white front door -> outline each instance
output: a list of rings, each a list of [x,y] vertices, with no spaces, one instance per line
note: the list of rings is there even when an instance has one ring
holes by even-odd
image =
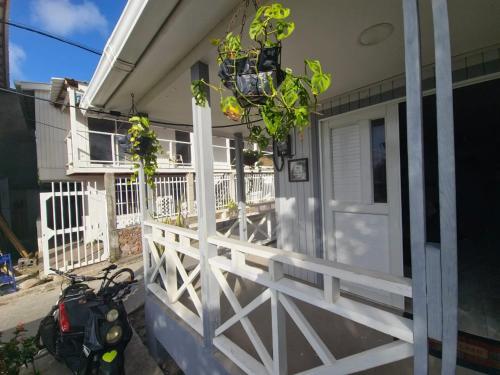
[[[397,104],[392,104],[332,117],[321,121],[323,192],[323,210],[325,257],[339,262],[401,276],[403,275],[402,226],[401,221],[401,193],[399,147],[398,110]],[[379,302],[396,306],[403,307],[403,298],[369,289],[360,288],[344,283],[340,288]]]

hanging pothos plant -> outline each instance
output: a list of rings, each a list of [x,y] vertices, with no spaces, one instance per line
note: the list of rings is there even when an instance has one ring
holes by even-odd
[[[131,125],[128,134],[130,145],[129,151],[133,162],[134,162],[134,174],[132,177],[132,181],[136,181],[138,174],[138,170],[142,160],[146,182],[152,187],[154,187],[154,176],[158,167],[157,160],[157,155],[161,150],[161,146],[154,131],[150,127],[150,123],[148,118],[144,116],[134,116],[129,119]]]
[[[263,155],[261,151],[257,150],[252,150],[244,149],[243,152],[243,164],[250,167],[254,167],[255,165]]]
[[[281,41],[289,37],[295,29],[295,23],[288,20],[291,10],[278,3],[258,7],[249,28],[249,37],[256,44],[244,50],[241,43],[241,36],[228,31],[223,39],[212,41],[218,48],[219,75],[222,83],[218,86],[212,85],[202,80],[193,81],[190,87],[197,106],[205,106],[207,101],[206,88],[210,87],[220,94],[220,109],[231,120],[246,123],[250,131],[249,140],[258,144],[261,150],[267,149],[271,140],[278,143],[286,141],[288,134],[295,128],[301,131],[310,124],[310,113],[316,110],[317,96],[327,90],[331,83],[331,74],[323,72],[320,62],[316,60],[305,59],[305,70],[303,75],[294,74],[290,68],[281,69]],[[226,89],[231,91],[231,95],[226,95]]]

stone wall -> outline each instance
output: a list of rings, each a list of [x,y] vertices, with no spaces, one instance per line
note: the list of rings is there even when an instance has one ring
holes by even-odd
[[[142,253],[141,230],[141,226],[133,226],[118,230],[118,239],[120,251],[122,256],[134,255]]]

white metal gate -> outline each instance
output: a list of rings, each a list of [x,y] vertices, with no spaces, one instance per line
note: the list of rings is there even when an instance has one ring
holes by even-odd
[[[51,182],[51,191],[40,193],[41,233],[41,241],[45,274],[50,273],[50,267],[66,271],[72,269],[106,260],[109,256],[109,247],[107,221],[106,200],[105,191],[97,189],[97,182],[78,182]]]

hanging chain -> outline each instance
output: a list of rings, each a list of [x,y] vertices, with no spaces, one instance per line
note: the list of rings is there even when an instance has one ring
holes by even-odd
[[[131,93],[131,107],[129,111],[129,115],[135,116],[137,114],[137,110],[135,104],[134,95],[135,94]]]

